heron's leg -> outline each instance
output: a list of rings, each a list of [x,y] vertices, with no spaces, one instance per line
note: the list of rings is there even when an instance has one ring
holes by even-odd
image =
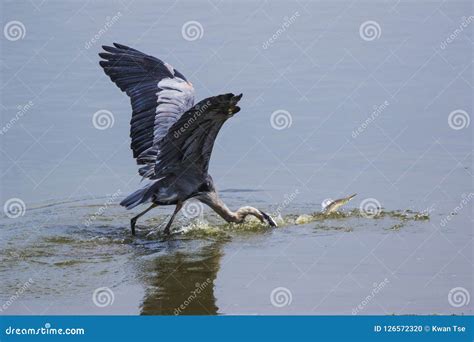
[[[182,208],[183,204],[182,202],[178,202],[172,215],[164,230],[164,233],[167,235],[171,234],[170,233],[170,228],[173,221],[176,215],[180,210]]]
[[[153,203],[151,206],[131,219],[131,231],[133,236],[135,236],[135,228],[136,222],[138,219],[139,218],[145,214],[149,211],[157,206],[157,204]]]

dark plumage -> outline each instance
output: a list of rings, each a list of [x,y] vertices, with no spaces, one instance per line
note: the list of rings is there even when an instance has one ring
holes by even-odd
[[[102,46],[105,51],[98,54],[102,59],[100,64],[104,71],[117,86],[130,97],[132,112],[130,135],[133,155],[140,167],[139,174],[153,181],[124,199],[121,204],[129,209],[146,202],[152,202],[152,206],[132,219],[131,225],[133,234],[136,220],[142,215],[157,205],[176,205],[175,211],[164,231],[169,233],[169,227],[184,201],[190,198],[195,198],[209,205],[225,219],[232,222],[242,222],[246,215],[254,215],[262,221],[275,225],[271,217],[252,207],[244,207],[232,213],[219,198],[215,189],[212,179],[208,173],[209,161],[217,134],[225,121],[241,110],[237,105],[243,94],[236,96],[230,93],[204,99],[194,106],[194,88],[181,73],[168,64],[159,59],[115,42],[113,46]]]

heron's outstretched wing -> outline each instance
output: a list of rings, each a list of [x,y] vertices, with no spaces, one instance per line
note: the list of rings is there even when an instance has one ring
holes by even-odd
[[[155,175],[165,175],[169,173],[181,174],[192,170],[199,173],[207,173],[210,157],[218,132],[226,120],[231,117],[241,109],[236,105],[243,95],[234,96],[233,94],[226,94],[205,99],[201,101],[192,108],[183,114],[170,128],[167,135],[158,143],[160,151],[156,161],[155,170]]]
[[[130,97],[132,109],[131,129],[130,133],[131,139],[131,148],[138,165],[146,165],[140,168],[139,172],[142,176],[153,178],[156,158],[159,149],[153,147],[167,135],[169,129],[179,118],[185,112],[194,105],[194,89],[184,76],[170,65],[154,57],[120,44],[114,43],[114,47],[102,46],[105,51],[99,54],[102,59],[100,63],[106,73],[116,85]]]

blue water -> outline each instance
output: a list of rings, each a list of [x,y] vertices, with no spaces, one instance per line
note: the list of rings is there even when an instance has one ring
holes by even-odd
[[[171,313],[195,286],[188,273],[196,268],[200,284],[209,276],[212,283],[204,292],[201,304],[190,305],[196,313],[349,314],[386,277],[390,281],[381,293],[367,303],[359,314],[472,313],[472,303],[457,308],[447,302],[450,289],[461,287],[472,293],[472,125],[453,130],[448,121],[449,113],[463,111],[472,117],[472,5],[470,1],[409,3],[401,2],[298,1],[294,2],[166,1],[158,3],[138,1],[2,2],[1,27],[15,19],[24,25],[24,39],[9,40],[2,36],[1,47],[1,204],[14,197],[25,202],[25,215],[17,218],[2,217],[2,253],[7,262],[2,268],[2,300],[6,300],[33,275],[37,282],[7,308],[12,313],[52,313]],[[375,198],[385,210],[429,212],[430,220],[412,221],[392,229],[399,221],[393,218],[312,222],[271,231],[254,228],[230,234],[193,236],[165,246],[148,238],[134,242],[128,235],[128,221],[132,214],[112,203],[89,227],[84,223],[115,193],[121,198],[141,185],[129,147],[130,108],[127,97],[110,82],[97,63],[101,45],[119,42],[161,58],[183,73],[194,84],[197,99],[228,92],[243,93],[240,113],[226,123],[217,138],[209,170],[221,191],[224,199],[233,209],[246,204],[272,212],[282,206],[282,215],[299,215],[319,211],[322,200],[359,193],[346,209],[357,208],[364,199]],[[89,300],[94,289],[104,285],[114,289],[115,303],[101,309]],[[165,220],[173,208],[159,208],[140,224],[145,235]],[[279,286],[292,290],[292,304],[278,308],[270,303],[270,293]],[[113,113],[114,125],[104,131],[94,128],[92,114],[104,109]],[[202,38],[190,41],[183,38],[182,27],[188,21],[200,22]],[[292,124],[281,130],[272,127],[271,115],[280,109],[288,112]],[[369,20],[377,23],[375,39],[361,36],[360,26]],[[30,108],[19,115],[19,107],[31,103]],[[286,197],[298,193],[287,205]]]

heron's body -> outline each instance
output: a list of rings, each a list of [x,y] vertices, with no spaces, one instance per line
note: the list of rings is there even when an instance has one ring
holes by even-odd
[[[210,175],[204,176],[193,175],[193,177],[189,177],[192,173],[188,173],[184,175],[167,174],[169,175],[160,179],[150,181],[147,185],[128,196],[120,204],[130,209],[140,204],[151,202],[157,205],[175,205],[180,201],[184,202],[186,200],[193,197],[198,193],[199,189],[203,184],[203,180],[208,180],[209,176]]]
[[[147,185],[126,197],[120,204],[129,209],[145,203],[151,203],[150,207],[132,219],[131,226],[134,235],[136,219],[158,205],[176,205],[175,210],[165,229],[167,233],[175,216],[187,199],[194,198],[208,205],[228,222],[242,222],[247,215],[253,215],[272,226],[276,225],[272,218],[254,207],[243,207],[234,212],[228,209],[219,197],[211,177],[208,173],[209,162],[215,140],[220,129],[225,121],[241,110],[237,105],[243,95],[226,94],[207,98],[194,105],[194,87],[181,73],[165,62],[123,45],[114,43],[114,47],[104,46],[105,52],[99,54],[103,59],[100,63],[106,73],[116,85],[130,97],[132,109],[131,129],[130,133],[133,156],[140,166],[139,174],[150,181]]]

